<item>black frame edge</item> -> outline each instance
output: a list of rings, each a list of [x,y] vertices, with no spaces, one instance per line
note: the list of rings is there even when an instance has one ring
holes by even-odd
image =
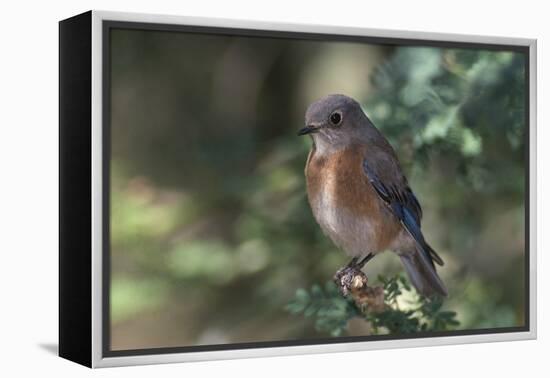
[[[92,51],[92,12],[89,11],[59,22],[59,356],[88,367],[92,367],[92,327],[91,246],[91,103],[92,69],[91,65]]]

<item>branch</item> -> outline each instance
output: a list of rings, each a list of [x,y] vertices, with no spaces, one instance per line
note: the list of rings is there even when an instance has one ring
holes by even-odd
[[[333,278],[335,283],[344,297],[351,297],[354,301],[357,307],[364,313],[368,307],[369,312],[378,313],[383,312],[387,307],[384,296],[384,289],[382,286],[368,287],[368,277],[358,268],[354,266],[347,266],[337,271]]]

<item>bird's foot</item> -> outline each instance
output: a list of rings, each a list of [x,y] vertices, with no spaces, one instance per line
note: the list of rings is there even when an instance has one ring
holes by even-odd
[[[340,290],[341,294],[346,297],[349,295],[354,288],[362,285],[366,286],[368,281],[366,274],[362,272],[360,267],[355,263],[351,263],[340,269],[334,274],[333,280]]]
[[[335,283],[339,289],[340,293],[345,297],[350,297],[361,311],[369,310],[375,312],[382,312],[386,307],[384,300],[384,290],[382,286],[374,287],[368,287],[368,277],[361,269],[365,263],[371,259],[373,255],[369,255],[358,262],[356,257],[347,265],[337,271],[333,278]]]
[[[356,285],[363,283],[365,287],[367,283],[367,277],[361,270],[367,262],[371,260],[374,257],[374,253],[369,253],[361,259],[358,257],[353,257],[351,261],[344,267],[339,269],[333,277],[334,281],[340,289],[342,295],[347,296],[350,292],[354,279]]]

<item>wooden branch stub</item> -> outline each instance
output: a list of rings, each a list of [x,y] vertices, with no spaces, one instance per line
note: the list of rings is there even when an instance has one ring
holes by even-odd
[[[358,268],[354,266],[347,266],[337,271],[333,278],[341,293],[345,297],[351,297],[354,301],[357,307],[362,311],[379,312],[383,311],[386,307],[384,300],[384,290],[382,286],[372,287],[368,287],[368,277]]]

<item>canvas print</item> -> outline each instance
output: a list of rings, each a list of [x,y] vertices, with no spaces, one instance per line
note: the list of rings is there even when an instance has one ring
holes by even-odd
[[[112,352],[203,349],[245,345],[263,346],[501,332],[526,329],[528,305],[526,223],[527,164],[526,56],[523,51],[499,46],[415,43],[293,35],[270,35],[202,29],[168,31],[130,27],[110,28],[108,40],[108,205],[107,350]]]

